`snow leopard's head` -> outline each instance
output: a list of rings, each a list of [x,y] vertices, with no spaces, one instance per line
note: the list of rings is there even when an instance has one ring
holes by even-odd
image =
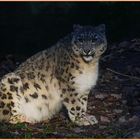
[[[84,61],[89,62],[93,60],[95,58],[99,58],[101,54],[103,54],[107,47],[107,42],[105,34],[105,25],[103,24],[100,25],[95,27],[91,26],[86,26],[74,25],[73,28],[74,30],[72,34],[72,48],[75,54],[80,55]]]

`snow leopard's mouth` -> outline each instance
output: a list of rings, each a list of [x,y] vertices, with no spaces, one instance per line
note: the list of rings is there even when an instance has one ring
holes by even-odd
[[[82,59],[83,57],[84,61],[89,62],[93,60],[94,56],[95,55],[82,55]]]
[[[86,62],[91,62],[95,56],[95,51],[87,50],[83,50],[85,51],[81,50],[81,53],[80,51],[82,59]]]

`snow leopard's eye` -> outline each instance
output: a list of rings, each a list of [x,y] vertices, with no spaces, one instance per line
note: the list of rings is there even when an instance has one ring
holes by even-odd
[[[95,34],[94,36],[93,34],[91,41],[94,42],[98,40],[99,38],[97,34]]]
[[[80,43],[83,43],[84,42],[83,38],[80,37],[76,40]]]
[[[95,34],[94,37],[96,40],[99,38],[97,34]]]

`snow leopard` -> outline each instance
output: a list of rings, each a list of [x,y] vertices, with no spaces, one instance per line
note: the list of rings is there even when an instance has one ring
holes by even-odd
[[[73,31],[61,39],[54,45],[45,50],[41,51],[34,55],[29,58],[18,67],[15,71],[8,73],[1,78],[0,85],[0,121],[12,123],[13,124],[26,122],[31,123],[47,122],[49,120],[58,113],[63,105],[66,109],[70,120],[77,125],[81,126],[86,125],[93,125],[98,123],[98,121],[94,115],[87,114],[87,108],[88,96],[91,90],[96,84],[98,78],[99,68],[99,60],[101,56],[105,51],[107,47],[107,41],[105,33],[105,24],[101,24],[97,26],[84,25],[86,26],[78,25],[73,25]]]

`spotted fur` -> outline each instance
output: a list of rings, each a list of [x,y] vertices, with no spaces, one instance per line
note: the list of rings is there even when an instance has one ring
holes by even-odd
[[[4,121],[12,123],[17,123],[26,122],[33,123],[50,120],[60,109],[63,104],[68,111],[69,118],[78,125],[91,125],[97,123],[96,117],[87,114],[87,105],[88,95],[92,87],[96,86],[96,82],[98,77],[98,62],[101,55],[106,49],[107,42],[106,42],[104,25],[100,25],[96,27],[75,25],[73,32],[59,41],[55,45],[48,49],[40,52],[28,59],[23,63],[13,72],[3,76],[0,82],[0,121]]]

